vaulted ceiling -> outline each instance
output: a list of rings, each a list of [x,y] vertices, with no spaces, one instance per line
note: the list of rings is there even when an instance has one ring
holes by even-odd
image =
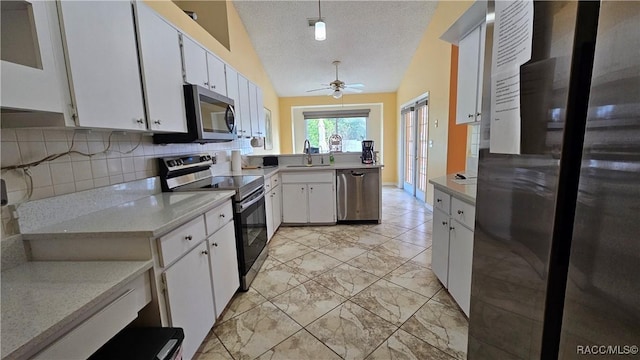
[[[330,94],[330,90],[310,93],[306,90],[319,88],[335,79],[335,67],[331,64],[335,60],[340,60],[339,79],[347,83],[364,83],[364,93],[392,92],[396,91],[435,10],[437,1],[408,1],[404,0],[386,1],[333,0],[320,2],[321,12],[327,28],[327,40],[321,41],[314,40],[314,28],[309,25],[308,19],[318,19],[318,1],[282,1],[234,0],[233,4],[243,22],[256,51],[278,95],[282,97]]]

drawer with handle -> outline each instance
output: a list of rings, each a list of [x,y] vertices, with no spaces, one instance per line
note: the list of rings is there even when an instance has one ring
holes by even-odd
[[[434,189],[434,207],[438,209],[439,209],[447,214],[450,214],[450,208],[451,196],[448,194],[437,189]]]
[[[206,238],[205,224],[203,216],[200,216],[187,223],[182,225],[174,230],[159,238],[158,240],[160,255],[160,262],[161,266],[166,267],[200,242]]]
[[[223,204],[209,211],[205,215],[206,227],[207,231],[207,235],[211,235],[214,233],[228,222],[233,220],[233,208],[230,200]]]
[[[279,175],[277,174],[275,175],[273,175],[270,179],[270,184],[272,189],[279,185]]]
[[[462,224],[467,227],[471,230],[474,230],[475,214],[475,206],[462,201],[454,197],[451,202],[451,217],[457,220]]]

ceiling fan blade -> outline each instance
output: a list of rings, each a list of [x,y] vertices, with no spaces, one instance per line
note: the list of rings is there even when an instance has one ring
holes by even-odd
[[[348,87],[343,88],[345,89],[341,89],[345,92],[358,93],[360,93],[364,90],[360,89]]]
[[[345,87],[354,88],[361,88],[365,87],[365,85],[361,83],[355,83],[351,84],[345,84]]]
[[[309,90],[305,91],[307,92],[312,92],[324,90],[331,90],[331,88],[330,87],[324,87],[326,88],[321,88]]]

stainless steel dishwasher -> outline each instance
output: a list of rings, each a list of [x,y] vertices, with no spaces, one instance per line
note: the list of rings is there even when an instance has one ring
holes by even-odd
[[[380,169],[374,168],[362,169],[337,170],[337,221],[379,221],[380,217]]]

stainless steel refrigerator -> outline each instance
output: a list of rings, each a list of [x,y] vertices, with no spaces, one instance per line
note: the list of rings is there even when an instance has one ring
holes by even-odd
[[[577,2],[534,2],[532,59],[521,67],[521,138],[519,155],[493,154],[486,148],[481,150],[479,165],[476,219],[473,258],[468,353],[468,359],[581,359],[599,355],[603,358],[638,358],[637,350],[640,345],[640,2],[631,1]],[[492,104],[487,85],[491,75],[485,70],[483,97],[482,127],[486,127]],[[493,28],[490,22],[487,28],[486,69],[490,69]],[[492,12],[495,4],[490,2],[488,8]]]

